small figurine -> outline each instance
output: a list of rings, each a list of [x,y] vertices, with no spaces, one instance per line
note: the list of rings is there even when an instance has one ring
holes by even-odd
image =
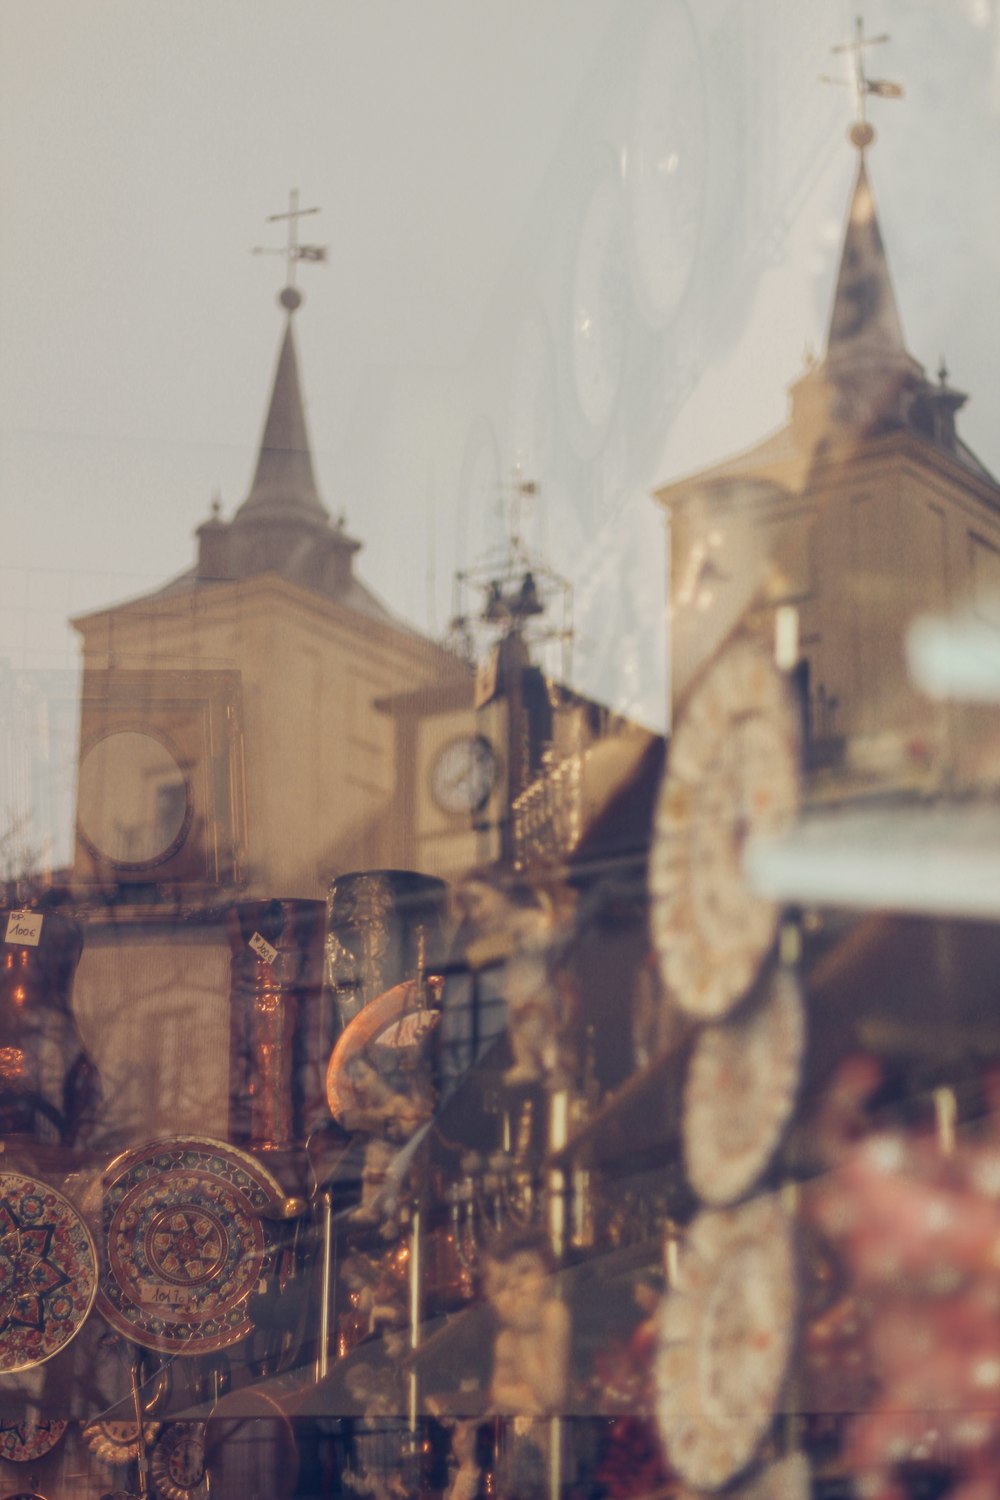
[[[345,1488],[354,1493],[373,1496],[373,1500],[404,1500],[408,1492],[402,1477],[404,1439],[406,1434],[406,1421],[398,1415],[401,1403],[390,1372],[379,1370],[365,1362],[358,1362],[348,1371],[345,1380],[350,1397],[361,1406],[363,1414],[356,1420],[354,1436],[354,1463],[344,1476]]]
[[[560,1046],[558,993],[549,975],[540,933],[536,933],[507,962],[504,978],[509,1043],[513,1057],[512,1066],[504,1073],[504,1081],[509,1084],[545,1082],[556,1088],[564,1081],[560,1064]]]
[[[467,877],[456,898],[463,919],[460,934],[465,938],[464,952],[471,971],[487,970],[502,963],[498,976],[491,976],[489,983],[497,985],[506,1009],[506,1024],[513,1060],[503,1079],[511,1084],[546,1082],[558,1087],[561,1081],[559,997],[548,970],[547,949],[553,930],[552,904],[526,886],[500,887],[487,878]]]
[[[454,1421],[451,1437],[451,1450],[457,1465],[447,1491],[446,1500],[475,1500],[480,1488],[482,1473],[477,1455],[479,1423],[478,1418]]]
[[[384,1231],[392,1228],[395,1218],[395,1202],[383,1200],[389,1181],[389,1168],[396,1155],[397,1148],[390,1142],[374,1136],[365,1145],[361,1180],[362,1186],[361,1202],[352,1212],[351,1216],[356,1223],[382,1224]]]
[[[410,1080],[418,1085],[408,1090],[400,1086],[390,1070],[380,1071],[366,1056],[358,1055],[350,1063],[349,1076],[357,1103],[343,1113],[343,1123],[347,1129],[369,1131],[400,1141],[407,1139],[433,1113],[433,1098],[428,1087],[421,1087],[418,1080]]]
[[[559,1414],[565,1407],[571,1330],[568,1309],[552,1289],[552,1268],[546,1245],[534,1231],[518,1231],[497,1240],[487,1254],[485,1278],[486,1293],[501,1322],[495,1345],[490,1404],[494,1413],[538,1417]]]

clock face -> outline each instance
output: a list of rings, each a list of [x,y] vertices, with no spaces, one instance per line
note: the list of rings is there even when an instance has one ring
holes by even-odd
[[[696,260],[702,218],[707,167],[705,93],[697,39],[687,6],[676,1],[660,7],[646,45],[637,90],[627,173],[634,262],[639,305],[652,323],[662,323],[674,313],[689,283]]]
[[[737,1209],[705,1211],[693,1221],[680,1255],[677,1277],[662,1306],[656,1362],[658,1423],[670,1461],[686,1481],[704,1489],[719,1489],[749,1464],[771,1424],[791,1356],[797,1301],[796,1255],[793,1225],[777,1197],[760,1197]]]
[[[797,1093],[805,1035],[805,1013],[796,977],[790,970],[779,967],[747,1013],[704,1027],[693,1048],[685,1084],[682,1134],[688,1179],[704,1202],[714,1205],[732,1204],[751,1189],[768,1165],[792,1112]]]
[[[572,325],[572,350],[575,393],[580,412],[591,427],[603,431],[612,415],[624,372],[631,297],[627,237],[620,184],[613,170],[607,170],[594,188],[583,218],[573,280]]]
[[[77,784],[75,877],[84,883],[202,887],[237,882],[239,854],[244,845],[245,788],[242,737],[242,682],[235,670],[88,670],[81,706],[81,753]]]
[[[765,651],[749,637],[739,637],[722,651],[693,690],[670,743],[668,766],[659,794],[650,863],[650,924],[667,993],[682,1009],[701,1019],[717,1019],[729,1012],[749,987],[774,940],[779,906],[750,892],[742,870],[743,847],[750,835],[780,833],[790,824],[798,803],[798,726],[796,709],[782,677]]]
[[[155,1438],[158,1426],[152,1423],[144,1424],[141,1434],[137,1422],[96,1419],[84,1426],[82,1435],[89,1449],[108,1464],[123,1464],[131,1462],[139,1456],[143,1442],[149,1447]]]
[[[497,758],[490,742],[482,735],[458,737],[450,741],[438,752],[431,770],[431,791],[435,802],[445,812],[455,815],[472,813],[480,810],[486,803],[497,782],[498,772]]]
[[[157,1492],[168,1500],[189,1500],[202,1493],[205,1474],[205,1425],[198,1422],[177,1422],[166,1426],[152,1454],[151,1469]]]
[[[189,829],[192,812],[189,783],[175,752],[162,737],[132,728],[106,734],[91,745],[81,761],[78,782],[78,820],[81,837],[96,856],[113,866],[135,869],[152,867],[169,858],[180,846]]]

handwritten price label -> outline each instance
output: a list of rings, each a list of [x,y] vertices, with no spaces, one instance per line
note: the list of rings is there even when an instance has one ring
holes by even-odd
[[[39,944],[44,919],[41,914],[22,912],[12,912],[9,916],[6,930],[5,943],[26,946],[35,946]]]
[[[255,931],[248,944],[251,950],[259,957],[273,966],[278,956],[278,950],[267,941],[260,933]]]

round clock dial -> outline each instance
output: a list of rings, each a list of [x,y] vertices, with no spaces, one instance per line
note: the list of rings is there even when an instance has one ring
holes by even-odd
[[[631,297],[627,245],[620,184],[610,170],[595,186],[583,219],[573,281],[572,346],[575,390],[580,411],[592,428],[604,429],[612,413],[624,370]]]
[[[205,1424],[198,1422],[177,1422],[166,1426],[152,1454],[151,1470],[156,1492],[166,1500],[188,1500],[207,1492],[205,1484]]]
[[[650,925],[668,995],[688,1013],[705,1020],[724,1016],[749,987],[775,936],[779,907],[751,893],[742,873],[742,852],[749,835],[776,833],[788,827],[798,803],[798,725],[795,707],[783,678],[762,648],[752,639],[741,636],[719,655],[693,690],[672,738],[667,769],[658,797],[650,865]]]
[[[138,1457],[143,1441],[148,1447],[156,1436],[156,1423],[145,1424],[141,1433],[136,1421],[97,1419],[84,1426],[82,1436],[89,1449],[106,1462],[117,1465],[129,1463]]]
[[[771,1424],[791,1356],[797,1299],[795,1242],[792,1223],[776,1197],[762,1197],[737,1209],[705,1211],[694,1220],[680,1256],[676,1283],[663,1303],[656,1360],[658,1424],[671,1463],[688,1483],[710,1490],[719,1489],[749,1464]]]
[[[457,737],[445,744],[436,756],[431,771],[431,792],[436,803],[445,812],[456,815],[479,811],[486,803],[497,782],[498,768],[496,756],[491,744],[483,735]]]
[[[780,967],[747,1013],[704,1028],[694,1046],[685,1083],[683,1115],[683,1146],[688,1179],[704,1202],[714,1205],[732,1204],[755,1185],[771,1158],[795,1104],[805,1037],[805,1013],[797,981],[790,971]]]
[[[627,174],[634,258],[640,306],[652,323],[664,322],[675,310],[687,288],[696,259],[703,209],[707,162],[704,82],[696,35],[687,6],[676,1],[660,7],[646,45],[637,91]]]
[[[191,826],[192,810],[188,780],[173,750],[158,736],[140,730],[121,730],[105,735],[90,746],[81,761],[78,782],[78,827],[85,844],[100,861],[126,869],[153,867],[169,858],[183,843]]]

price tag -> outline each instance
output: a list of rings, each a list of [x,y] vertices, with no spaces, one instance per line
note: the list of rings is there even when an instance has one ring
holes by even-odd
[[[23,911],[10,913],[6,930],[5,943],[24,946],[38,946],[44,918],[42,914]]]
[[[267,941],[260,933],[255,931],[248,944],[251,949],[259,957],[273,966],[278,956],[278,950]]]

